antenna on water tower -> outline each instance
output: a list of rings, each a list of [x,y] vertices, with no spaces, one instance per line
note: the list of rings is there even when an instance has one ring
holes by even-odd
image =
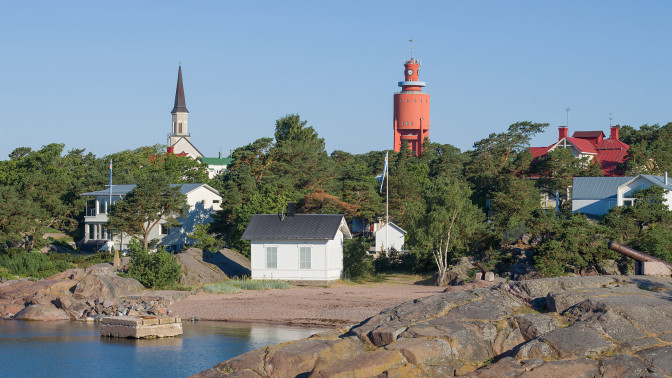
[[[410,45],[411,59],[413,59],[413,39],[412,36],[410,40],[409,38]]]

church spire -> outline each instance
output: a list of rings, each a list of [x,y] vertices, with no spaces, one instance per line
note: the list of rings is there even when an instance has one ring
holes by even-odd
[[[175,98],[174,107],[171,112],[171,114],[182,113],[188,113],[186,106],[183,84],[182,79],[181,64],[178,70],[178,75],[176,91]]]

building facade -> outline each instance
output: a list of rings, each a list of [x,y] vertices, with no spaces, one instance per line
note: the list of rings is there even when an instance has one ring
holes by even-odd
[[[394,143],[394,150],[399,153],[403,139],[407,141],[411,149],[417,157],[422,154],[422,146],[424,139],[429,137],[430,117],[430,95],[422,92],[425,82],[419,81],[419,68],[422,62],[412,57],[404,63],[404,81],[398,82],[398,86],[403,89],[399,92],[394,94],[393,115]]]
[[[171,186],[180,186],[182,193],[187,196],[188,209],[183,217],[177,218],[182,226],[169,228],[163,226],[164,221],[152,229],[148,240],[159,239],[159,244],[169,250],[179,250],[192,242],[187,235],[193,233],[196,225],[209,223],[212,221],[211,214],[215,211],[220,210],[222,198],[218,191],[206,184],[171,184]],[[91,244],[98,249],[104,245],[113,245],[118,251],[127,249],[131,236],[106,228],[110,206],[110,196],[113,204],[123,198],[132,191],[135,185],[112,185],[112,190],[107,189],[80,194],[86,199],[84,223],[84,244]]]
[[[627,160],[627,153],[630,146],[619,139],[619,126],[610,126],[610,138],[605,138],[605,134],[601,131],[577,131],[570,137],[568,133],[568,127],[564,126],[559,127],[558,141],[551,145],[546,147],[531,147],[530,151],[535,159],[541,158],[551,151],[557,148],[566,148],[571,149],[574,155],[578,158],[588,157],[590,161],[596,160],[600,165],[604,176],[609,177],[616,177],[623,176],[625,172],[618,166]]]
[[[352,237],[343,215],[317,214],[294,214],[291,210],[286,214],[254,214],[241,239],[251,241],[251,265],[252,279],[268,280],[311,281],[330,282],[340,279],[343,272],[343,241]]]

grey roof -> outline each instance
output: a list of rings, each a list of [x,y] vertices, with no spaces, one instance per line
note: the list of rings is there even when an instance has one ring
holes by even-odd
[[[321,214],[296,214],[293,216],[285,216],[283,220],[280,215],[274,214],[257,214],[252,216],[242,237],[245,240],[329,240],[334,238],[340,228],[347,238],[351,238],[350,233],[345,223],[343,215]]]
[[[634,177],[575,177],[573,183],[572,199],[576,200],[589,199],[604,199],[612,197],[616,198],[617,194],[617,190],[619,186],[632,179]]]
[[[621,177],[576,177],[574,178],[572,199],[576,200],[591,199],[596,199],[617,198],[618,187],[640,177],[645,178],[653,184],[661,187],[672,192],[672,186],[669,179],[666,186],[664,176],[644,175],[639,176]]]
[[[672,182],[668,177],[668,183],[666,186],[665,182],[665,178],[664,176],[644,175],[639,175],[647,179],[656,185],[660,186],[665,189],[669,191],[672,191],[672,185],[669,184]]]
[[[206,186],[206,189],[210,190],[219,195],[219,193],[213,188],[206,184],[202,183],[193,183],[189,184],[170,184],[171,187],[181,186],[181,192],[186,195],[190,192],[202,186]],[[126,184],[122,185],[112,185],[112,196],[124,196],[134,189],[136,185],[134,184]],[[82,192],[81,196],[105,196],[109,195],[109,189],[104,189],[98,191],[83,193]]]

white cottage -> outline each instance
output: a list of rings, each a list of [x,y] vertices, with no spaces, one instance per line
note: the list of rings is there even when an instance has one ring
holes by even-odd
[[[151,230],[149,240],[160,239],[159,245],[164,246],[169,250],[178,250],[191,243],[187,235],[193,232],[196,225],[212,222],[211,216],[213,212],[221,209],[222,198],[218,191],[206,184],[200,183],[192,184],[171,184],[171,186],[179,186],[187,198],[188,208],[183,217],[177,218],[182,226],[172,228],[164,227],[162,222]],[[118,232],[107,230],[108,215],[110,196],[113,204],[127,195],[137,185],[112,185],[111,194],[109,187],[103,190],[81,194],[86,200],[84,223],[84,236],[83,243],[93,248],[100,248],[104,245],[112,245],[119,250],[126,249],[131,238],[129,235],[122,235]]]
[[[407,232],[395,224],[391,222],[379,228],[375,233],[375,246],[377,253],[389,249],[394,249],[399,252],[403,251],[405,240],[405,235]]]
[[[294,214],[291,210],[286,214],[279,214],[253,215],[241,239],[251,241],[251,265],[252,279],[266,279],[296,281],[321,281],[328,282],[340,279],[343,271],[343,240],[353,238],[342,215],[316,214]]]

